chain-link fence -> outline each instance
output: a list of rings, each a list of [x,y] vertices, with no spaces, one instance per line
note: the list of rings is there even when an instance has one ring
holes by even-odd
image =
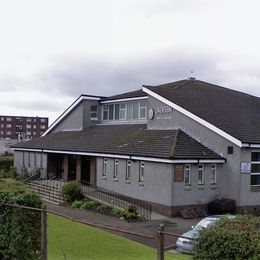
[[[189,259],[190,257],[185,255],[177,254],[173,251],[165,251],[171,241],[165,241],[166,234],[164,230],[160,228],[154,235],[141,234],[127,230],[123,230],[113,227],[99,225],[66,217],[66,216],[49,211],[44,208],[38,209],[15,205],[9,205],[5,204],[1,205],[0,218],[1,241],[0,249],[0,259],[12,259],[23,260],[40,259],[44,260],[48,259],[53,260],[81,260],[90,259],[96,260],[111,259],[115,260],[119,259],[130,260],[146,259],[148,260],[165,259],[169,260],[180,259]],[[6,249],[5,255],[1,255],[5,247]]]

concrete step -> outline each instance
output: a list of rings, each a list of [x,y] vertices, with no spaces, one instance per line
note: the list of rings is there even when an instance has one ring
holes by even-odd
[[[61,192],[60,190],[54,187],[49,186],[45,185],[42,185],[38,183],[32,182],[31,182],[26,185],[38,193],[43,200],[46,201],[59,205],[64,204],[64,201],[62,197]]]

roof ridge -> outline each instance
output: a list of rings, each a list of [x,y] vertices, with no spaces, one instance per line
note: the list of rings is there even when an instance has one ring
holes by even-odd
[[[177,129],[176,132],[173,142],[172,148],[170,154],[170,158],[174,158],[176,154],[176,146],[178,138],[178,137],[180,130],[181,129]]]

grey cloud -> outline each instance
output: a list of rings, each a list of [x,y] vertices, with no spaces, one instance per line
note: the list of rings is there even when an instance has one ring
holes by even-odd
[[[191,75],[189,71],[194,70],[194,76],[198,76],[204,79],[217,79],[216,67],[214,61],[214,57],[199,55],[192,58],[184,53],[179,52],[170,51],[162,54],[155,54],[154,57],[138,57],[119,61],[105,58],[99,58],[94,60],[87,57],[53,57],[52,60],[55,60],[51,67],[37,75],[36,80],[40,82],[37,84],[42,90],[46,90],[63,95],[74,96],[78,96],[82,93],[88,94],[105,95],[115,94],[124,91],[139,89],[144,85],[155,85],[173,81],[185,78]]]

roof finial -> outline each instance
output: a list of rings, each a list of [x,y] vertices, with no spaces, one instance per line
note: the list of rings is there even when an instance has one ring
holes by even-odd
[[[194,78],[193,75],[194,71],[192,70],[190,70],[190,77],[188,77],[188,80],[196,80],[195,76]]]

